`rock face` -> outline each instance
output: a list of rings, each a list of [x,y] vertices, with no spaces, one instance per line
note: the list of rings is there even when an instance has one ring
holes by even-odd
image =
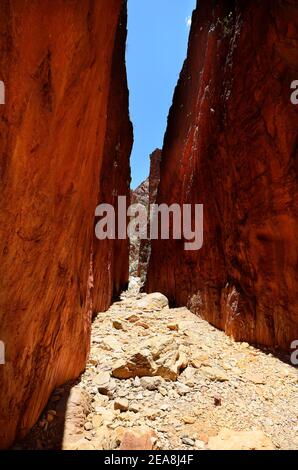
[[[291,84],[298,76],[297,42],[298,38],[298,6],[296,1],[258,1],[212,2],[201,0],[193,16],[188,53],[174,97],[162,152],[161,179],[157,203],[204,203],[204,245],[200,251],[184,251],[184,241],[153,241],[147,284],[148,292],[161,291],[176,305],[185,305],[236,339],[289,349],[291,342],[298,337],[298,302],[297,239],[298,221],[297,174],[298,108],[291,103]]]
[[[155,204],[157,196],[158,187],[160,179],[161,149],[156,149],[150,156],[150,163],[149,186],[149,205]],[[151,242],[149,238],[146,240],[141,240],[140,243],[139,256],[138,271],[137,273],[143,282],[145,281],[151,249]],[[148,218],[150,215],[148,212]]]
[[[154,204],[156,199],[160,175],[161,149],[156,149],[150,156],[150,172],[149,177],[136,188],[131,194],[131,203],[143,206],[148,210],[148,217],[147,224],[149,221],[149,205]],[[147,267],[150,254],[150,239],[145,240],[135,239],[131,238],[130,251],[130,271],[131,275],[140,277],[145,282]]]
[[[131,204],[133,204],[141,210],[143,206],[147,211],[149,204],[149,178],[148,178],[140,184],[135,190],[131,192]],[[141,242],[139,237],[130,236],[130,267],[129,271],[131,276],[137,276],[139,263],[140,249]]]
[[[125,25],[119,26],[114,59],[113,55],[116,31],[121,8],[121,0],[83,1],[56,0],[54,9],[50,0],[25,2],[10,0],[1,3],[0,40],[2,53],[0,59],[1,79],[6,85],[6,104],[1,106],[0,177],[1,192],[0,209],[2,215],[0,233],[0,339],[6,345],[6,364],[0,368],[0,448],[10,446],[16,435],[23,436],[37,419],[53,389],[58,385],[77,376],[84,368],[89,348],[92,301],[92,264],[91,259],[94,228],[94,213],[99,194],[106,194],[107,188],[99,189],[105,173],[114,172],[115,189],[124,195],[127,190],[128,164],[125,158],[131,146],[131,129],[127,115],[127,91],[124,78],[123,45],[119,44],[119,35],[125,40]],[[124,258],[123,273],[113,274],[114,263],[109,268],[117,290],[127,277],[126,247],[123,243],[117,262]],[[114,153],[108,156],[107,151],[115,137],[120,139],[118,163],[124,165],[123,178],[112,168],[116,158]],[[113,115],[110,82],[112,89],[121,92],[117,121],[109,124],[106,137],[107,117]],[[102,264],[95,262],[95,290],[100,292],[101,270],[107,271],[104,260]],[[118,131],[123,122],[129,131],[128,140],[124,142]],[[103,299],[103,305],[108,305],[108,299]]]
[[[122,10],[117,30],[113,60],[108,110],[107,129],[104,150],[103,162],[107,162],[102,168],[100,180],[100,192],[98,201],[113,205],[116,211],[116,218],[118,215],[118,210],[117,200],[118,196],[125,196],[127,201],[127,207],[130,203],[130,166],[129,159],[133,142],[133,129],[128,115],[129,97],[125,61],[125,52],[127,32],[127,4],[123,1]],[[129,240],[98,240],[95,236],[93,251],[94,288],[93,297],[93,313],[106,310],[110,305],[112,298],[116,298],[127,286],[129,277]]]
[[[149,178],[145,178],[147,179],[141,183],[135,190],[131,192],[131,204],[141,204],[146,207],[148,206],[149,202]]]

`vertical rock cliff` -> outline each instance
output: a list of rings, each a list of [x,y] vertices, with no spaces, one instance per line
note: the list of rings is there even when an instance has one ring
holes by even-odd
[[[297,177],[298,141],[298,108],[290,102],[291,82],[298,78],[298,3],[292,0],[216,1],[200,0],[194,13],[187,57],[175,93],[162,153],[161,178],[157,203],[204,203],[204,245],[200,251],[184,251],[184,241],[153,241],[147,284],[147,291],[159,290],[167,295],[172,302],[179,305],[187,304],[190,308],[236,339],[289,349],[291,341],[298,338],[298,245],[297,241],[298,219]]]
[[[125,81],[123,89],[114,82],[118,72],[123,78],[124,68],[122,52],[118,52],[119,73],[114,54],[115,37],[121,6],[121,0],[75,0],[71,2],[65,0],[47,1],[4,0],[0,6],[0,78],[6,85],[6,104],[0,108],[0,163],[1,211],[0,242],[0,339],[6,345],[6,364],[0,367],[0,448],[11,444],[16,435],[21,436],[34,424],[54,387],[78,375],[83,370],[88,352],[92,303],[92,265],[91,260],[94,229],[94,212],[100,195],[105,194],[105,189],[99,190],[103,175],[113,171],[113,155],[107,156],[107,141],[117,135],[110,121],[106,140],[107,117],[112,115],[110,85],[123,93],[121,115],[129,130]],[[124,178],[115,177],[115,190],[126,192],[129,171],[125,155],[129,152],[131,135],[126,143],[121,141],[120,153],[123,151]],[[116,263],[123,257],[124,274],[113,276],[118,287],[127,275],[127,250],[124,245]],[[100,263],[96,264],[96,294],[100,292]],[[116,53],[125,47],[118,42]],[[117,120],[114,124],[117,129],[121,124]]]
[[[128,115],[129,99],[125,61],[125,57],[127,30],[127,1],[123,2],[116,36],[112,67],[107,119],[107,128],[105,140],[103,161],[107,162],[102,169],[100,180],[100,193],[97,201],[110,204],[115,208],[116,221],[118,218],[118,196],[126,196],[127,208],[130,204],[130,166],[129,159],[133,142],[133,128]],[[95,313],[106,310],[110,305],[112,298],[116,297],[127,287],[129,278],[129,238],[123,239],[98,241],[95,236],[93,251],[94,288],[93,303],[93,309]]]

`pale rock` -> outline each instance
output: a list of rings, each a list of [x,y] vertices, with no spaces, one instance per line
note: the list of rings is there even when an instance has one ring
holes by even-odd
[[[141,278],[139,277],[131,277],[129,281],[129,285],[128,289],[132,291],[138,291],[142,283]]]
[[[92,442],[96,450],[109,450],[113,449],[117,446],[116,439],[112,434],[110,429],[105,425],[103,425],[96,430],[96,435]]]
[[[190,387],[194,387],[196,381],[196,377],[197,371],[195,368],[188,366],[181,374],[179,378],[179,380],[183,380],[186,385]]]
[[[216,381],[221,382],[228,381],[229,379],[226,373],[222,370],[218,368],[214,367],[204,367],[202,370],[204,375],[210,380],[212,381]]]
[[[261,431],[235,431],[224,429],[215,437],[210,437],[209,439],[208,448],[211,450],[273,450],[275,446],[273,444],[269,438]]]
[[[145,408],[143,411],[146,417],[149,419],[154,421],[159,415],[160,417],[160,411],[159,409],[149,408]]]
[[[138,400],[143,400],[144,396],[142,393],[138,393],[135,398]]]
[[[103,422],[103,417],[100,415],[94,415],[92,418],[92,422],[93,428],[97,429],[98,428],[102,426]]]
[[[202,365],[206,366],[210,366],[209,357],[209,355],[201,353],[194,352],[191,354],[190,363],[192,366],[193,367],[197,369],[201,368]]]
[[[112,374],[115,378],[122,379],[134,378],[135,377],[151,376],[155,375],[156,371],[156,366],[150,351],[146,349],[141,350],[141,351],[134,353],[127,359],[122,359],[116,362],[113,367]]]
[[[182,383],[178,382],[177,382],[176,386],[178,393],[180,396],[184,396],[185,395],[191,391],[190,387],[189,387],[186,385]]]
[[[115,429],[114,436],[116,443],[116,444],[118,447],[121,443],[123,439],[124,433],[125,435],[126,430],[125,428],[121,426],[117,426]]]
[[[103,420],[106,423],[104,424],[112,423],[114,421],[115,417],[115,415],[112,410],[102,410],[102,413],[101,413]]]
[[[90,442],[85,438],[81,438],[80,440],[76,441],[70,441],[63,444],[63,450],[94,450],[95,448],[91,442]]]
[[[134,378],[134,382],[133,383],[134,387],[136,387],[136,388],[141,386],[140,378],[138,376]]]
[[[185,444],[185,445],[193,447],[195,444],[195,440],[191,438],[185,437],[184,437],[180,440],[182,440],[183,444]]]
[[[178,351],[177,366],[180,373],[181,370],[185,370],[188,367],[189,363],[189,352],[188,348],[187,348],[182,345],[180,345]]]
[[[114,408],[115,410],[119,410],[123,412],[128,410],[129,406],[129,403],[127,399],[121,398],[123,399],[116,399],[114,403]]]
[[[118,351],[122,351],[122,348],[120,343],[114,336],[110,335],[102,339],[101,347],[106,350],[111,351],[117,352]]]
[[[87,431],[91,431],[93,428],[93,426],[91,422],[86,422],[84,426],[84,429]]]
[[[94,407],[101,407],[101,408],[106,405],[109,401],[109,397],[104,395],[99,394],[94,397],[93,406]]]
[[[106,371],[105,371],[98,373],[94,379],[94,383],[97,387],[100,394],[105,395],[112,396],[116,386],[114,381],[112,380],[111,379],[110,373]]]
[[[162,377],[167,380],[176,381],[180,373],[187,367],[188,363],[188,359],[183,349],[179,347],[178,349],[171,350],[161,356],[156,362],[158,368],[156,374]]]
[[[162,411],[166,411],[170,410],[171,406],[169,404],[165,403],[161,405],[160,408]]]
[[[141,409],[141,406],[137,403],[133,402],[129,404],[129,411],[136,413],[139,413]]]
[[[160,308],[161,309],[167,307],[168,307],[168,300],[163,294],[159,293],[152,293],[147,295],[143,298],[135,302],[135,306],[140,309],[155,310]]]
[[[247,373],[246,375],[246,379],[251,382],[255,384],[257,384],[262,385],[266,383],[266,382],[265,378],[261,375],[256,373]]]
[[[166,335],[156,335],[145,342],[145,346],[150,352],[151,353],[154,360],[158,359],[161,355],[167,353],[168,351],[172,351],[176,352],[178,348],[173,341],[173,337]]]
[[[154,377],[142,377],[140,380],[141,385],[143,388],[151,391],[158,390],[159,386],[163,383],[163,381],[161,377],[156,376]]]
[[[195,448],[199,450],[204,450],[205,448],[205,444],[204,442],[200,440],[196,440],[195,443]]]
[[[185,424],[194,424],[196,422],[196,418],[195,417],[186,415],[187,416],[183,416],[182,419]]]
[[[86,416],[90,414],[91,408],[91,397],[88,393],[77,386],[74,386],[70,391],[67,402],[66,407],[64,421],[64,430],[62,447],[68,443],[69,443],[73,435],[80,433],[84,425],[86,420]],[[49,415],[53,417],[53,415]]]
[[[241,369],[238,367],[233,367],[232,370],[233,375],[235,375],[239,377],[242,376],[242,372],[243,373]]]

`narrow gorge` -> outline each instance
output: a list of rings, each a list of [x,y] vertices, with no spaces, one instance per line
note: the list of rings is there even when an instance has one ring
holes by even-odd
[[[294,83],[298,78],[298,4],[296,0],[199,0],[192,16],[187,55],[175,90],[162,149],[157,149],[150,155],[150,175],[134,192],[131,188],[130,158],[133,144],[133,127],[130,116],[126,58],[128,13],[126,0],[3,0],[0,6],[0,79],[5,85],[5,104],[0,106],[0,214],[0,341],[5,347],[5,360],[0,366],[0,449],[139,450],[298,449],[297,402],[298,378],[293,343],[298,347],[298,177],[298,108],[291,98]],[[117,219],[119,195],[136,205],[204,204],[203,246],[200,250],[185,251],[185,239],[98,239],[95,234],[96,208],[101,203],[113,205]]]

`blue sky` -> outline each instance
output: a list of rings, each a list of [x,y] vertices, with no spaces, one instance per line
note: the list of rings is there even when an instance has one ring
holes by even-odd
[[[126,58],[130,96],[130,113],[134,128],[134,146],[131,159],[132,179],[132,185],[133,189],[149,175],[149,155],[156,148],[162,146],[169,109],[171,105],[174,90],[186,55],[191,15],[197,0],[128,0],[128,33]]]

